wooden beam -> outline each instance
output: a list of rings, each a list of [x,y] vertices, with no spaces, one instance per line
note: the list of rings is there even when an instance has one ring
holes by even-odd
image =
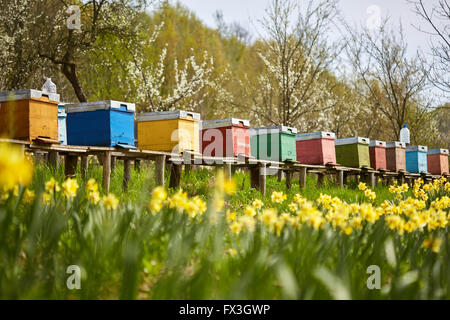
[[[166,156],[164,155],[159,155],[161,156],[157,156],[155,160],[155,179],[157,186],[164,186],[165,182],[165,170]]]
[[[83,180],[86,180],[88,176],[88,168],[89,156],[87,155],[82,155],[81,158],[81,175]]]
[[[67,154],[66,156],[65,154],[65,178],[74,178],[76,175],[76,171],[78,159],[78,156],[74,155]]]
[[[103,164],[103,187],[105,191],[105,193],[109,193],[110,187],[111,167],[111,151],[105,151],[103,157],[102,156]]]
[[[131,159],[124,159],[124,169],[123,182],[123,186],[124,190],[127,190],[128,188],[129,183],[131,180]]]
[[[307,169],[306,167],[302,167],[300,168],[299,181],[300,189],[304,188],[306,187],[307,173]]]

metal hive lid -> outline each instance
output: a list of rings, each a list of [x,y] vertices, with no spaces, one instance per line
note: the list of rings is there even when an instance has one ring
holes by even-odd
[[[123,102],[111,100],[106,100],[102,101],[87,102],[79,103],[73,103],[65,105],[67,113],[88,112],[88,111],[105,110],[119,109],[122,107],[126,107],[127,111],[135,112],[135,104],[133,103]]]
[[[385,141],[375,140],[370,140],[370,142],[369,146],[372,147],[386,147],[386,143]]]
[[[350,138],[336,139],[335,141],[335,145],[337,146],[342,145],[355,144],[359,143],[361,144],[365,144],[369,145],[370,141],[370,139],[369,138],[359,137],[352,137]]]
[[[270,126],[266,127],[254,128],[252,129],[254,133],[255,134],[274,133],[284,133],[297,134],[297,132],[298,132],[296,128],[284,126],[280,125],[281,126]]]
[[[204,129],[211,129],[216,128],[233,126],[237,126],[241,125],[248,128],[250,127],[250,121],[236,118],[226,118],[228,119],[212,120],[203,120],[201,123],[201,128]]]
[[[15,101],[22,100],[39,99],[43,97],[48,97],[50,101],[58,102],[59,104],[60,100],[60,95],[51,93],[43,92],[38,90],[30,89],[24,89],[26,90],[4,91],[0,92],[0,102]]]
[[[428,151],[428,147],[426,146],[409,146],[407,147],[406,148],[406,152],[426,152]]]
[[[160,120],[183,119],[189,119],[199,121],[200,119],[200,114],[198,113],[179,110],[175,110],[173,111],[152,112],[144,113],[140,113],[136,115],[136,121],[140,122],[141,121],[154,121]]]
[[[320,132],[304,133],[296,135],[296,141],[303,141],[316,139],[327,138],[331,139],[335,139],[335,133],[331,132],[328,132],[322,131]]]
[[[428,152],[428,154],[440,154],[449,155],[449,150],[447,149],[430,149]]]
[[[406,148],[406,146],[404,142],[401,142],[396,141],[392,142],[387,142],[386,144],[386,148]]]

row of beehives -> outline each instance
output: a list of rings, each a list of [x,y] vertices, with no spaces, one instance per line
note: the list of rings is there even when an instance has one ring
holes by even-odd
[[[413,173],[429,172],[435,174],[449,173],[448,166],[448,150],[442,149],[427,150],[425,146],[407,146],[399,142],[385,142],[358,137],[342,139],[335,139],[334,133],[321,132],[298,134],[295,128],[280,126],[257,128],[250,128],[249,121],[231,118],[221,120],[201,121],[198,113],[182,111],[155,112],[135,114],[135,104],[113,101],[101,101],[63,105],[59,103],[59,94],[47,94],[34,90],[23,90],[19,91],[0,93],[0,135],[6,134],[12,138],[31,141],[37,138],[59,141],[64,144],[90,146],[117,146],[125,148],[138,148],[144,150],[174,152],[193,151],[208,156],[223,157],[252,156],[258,159],[276,161],[296,161],[300,163],[316,165],[337,164],[342,166],[358,168],[366,167],[378,170],[382,169],[397,172],[403,170]]]

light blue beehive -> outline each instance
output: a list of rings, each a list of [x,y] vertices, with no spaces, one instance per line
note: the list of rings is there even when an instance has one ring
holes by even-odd
[[[424,146],[407,146],[406,149],[406,170],[411,173],[428,173],[427,161],[427,157],[428,147]]]
[[[59,106],[58,104],[58,139],[61,143],[63,145],[67,145],[67,131],[66,122],[67,114],[65,110],[65,106],[64,104],[60,104]]]

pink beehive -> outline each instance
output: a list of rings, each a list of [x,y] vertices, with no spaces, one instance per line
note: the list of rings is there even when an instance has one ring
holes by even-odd
[[[369,147],[370,157],[370,161],[371,167],[375,169],[376,170],[386,170],[386,142],[382,141],[375,140],[371,140],[370,143]]]
[[[434,175],[440,175],[449,174],[449,150],[445,149],[431,149],[433,150],[429,150],[427,155],[428,171],[429,172]]]
[[[297,161],[302,164],[321,165],[336,165],[335,140],[335,134],[331,132],[316,132],[310,133],[297,134],[296,139],[297,157]]]

